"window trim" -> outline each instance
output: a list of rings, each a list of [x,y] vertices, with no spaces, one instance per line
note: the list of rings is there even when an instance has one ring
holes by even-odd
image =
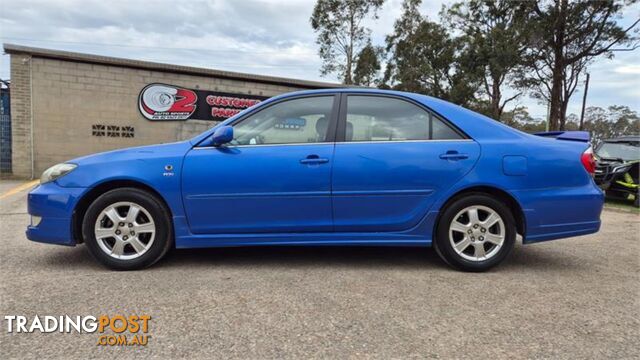
[[[314,94],[307,94],[296,96],[288,97],[271,102],[265,106],[261,106],[231,122],[227,125],[233,127],[253,116],[273,106],[290,101],[308,98],[331,97],[334,99],[333,100],[329,117],[329,123],[326,136],[324,141],[311,143],[307,142],[298,142],[274,144],[265,144],[229,145],[225,145],[230,148],[241,147],[280,146],[302,145],[313,144],[321,144],[334,143],[336,134],[337,124],[338,110],[340,107],[341,98],[338,93],[330,92],[332,93]],[[211,147],[207,145],[206,147]]]
[[[467,141],[472,140],[469,136],[453,123],[441,115],[419,102],[412,99],[397,95],[389,94],[376,94],[352,92],[344,92],[340,94],[340,106],[338,114],[338,123],[337,132],[335,138],[335,143],[385,143],[414,142],[428,142],[451,141]],[[448,126],[462,138],[459,139],[431,139],[397,140],[380,140],[358,141],[346,141],[346,123],[348,100],[348,96],[377,97],[381,97],[394,99],[410,103],[427,112],[430,116],[435,117]],[[429,133],[432,137],[432,121],[429,121]]]

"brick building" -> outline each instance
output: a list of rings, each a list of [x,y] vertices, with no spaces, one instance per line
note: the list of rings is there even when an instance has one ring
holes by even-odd
[[[79,156],[119,148],[187,139],[211,127],[218,121],[257,101],[282,93],[291,91],[340,86],[335,84],[165,64],[5,44],[4,51],[10,55],[11,93],[11,165],[13,177],[36,178],[49,166]],[[142,99],[159,102],[161,107],[166,98],[164,91],[175,91],[171,89],[197,95],[198,102],[187,111],[178,112],[154,111],[146,107]],[[151,86],[149,93],[142,92]]]

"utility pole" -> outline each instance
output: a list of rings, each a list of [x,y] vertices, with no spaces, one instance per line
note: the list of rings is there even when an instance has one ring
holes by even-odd
[[[584,118],[586,103],[588,88],[589,84],[590,74],[588,73],[586,74],[585,87],[583,97],[582,107],[579,125],[579,130],[583,130],[584,126]]]

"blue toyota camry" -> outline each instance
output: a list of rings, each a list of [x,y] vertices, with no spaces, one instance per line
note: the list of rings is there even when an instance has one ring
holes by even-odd
[[[189,141],[124,149],[79,158],[51,167],[42,174],[41,184],[29,194],[28,209],[31,219],[26,236],[34,241],[66,245],[85,244],[93,256],[108,267],[121,270],[145,268],[160,260],[171,247],[182,248],[262,245],[369,245],[434,247],[446,263],[467,271],[483,271],[503,261],[513,249],[518,233],[525,244],[598,232],[604,196],[592,180],[595,164],[586,133],[563,132],[528,135],[454,104],[419,94],[365,89],[334,89],[290,93],[261,102]]]

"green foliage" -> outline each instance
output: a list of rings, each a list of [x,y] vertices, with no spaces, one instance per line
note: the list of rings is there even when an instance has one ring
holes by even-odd
[[[525,107],[519,106],[510,111],[504,111],[500,120],[505,124],[525,132],[532,133],[545,131],[545,122],[541,120],[532,118]]]
[[[400,90],[422,93],[448,100],[464,106],[473,102],[478,80],[472,71],[465,71],[460,39],[452,38],[445,27],[429,20],[420,14],[418,8],[420,4],[420,0],[406,0],[403,4],[403,14],[396,22],[394,26],[394,32],[386,38],[386,50],[391,54],[385,71],[384,82],[389,87]]]
[[[383,49],[374,46],[369,43],[359,52],[353,79],[355,85],[372,86],[377,82],[377,76],[380,69],[380,57]]]
[[[535,31],[529,32],[528,45],[525,55],[527,69],[521,73],[520,85],[533,93],[534,97],[550,102],[550,130],[565,129],[565,118],[567,105],[578,84],[580,75],[591,61],[600,56],[612,57],[614,51],[631,46],[635,39],[629,36],[629,31],[639,23],[640,19],[627,28],[623,28],[617,24],[616,19],[625,5],[620,1],[610,0],[590,1],[545,0],[519,2],[522,11],[527,14],[527,26]],[[633,0],[626,3],[637,2]]]
[[[342,79],[344,84],[352,84],[353,68],[356,61],[356,56],[369,40],[370,30],[361,24],[364,19],[370,17],[377,18],[377,11],[385,0],[317,0],[310,20],[312,27],[317,34],[316,42],[320,46],[319,54],[323,61],[321,75],[335,73]]]
[[[510,83],[518,71],[524,64],[522,56],[526,49],[527,34],[530,29],[526,25],[525,18],[520,7],[517,2],[506,0],[472,0],[454,4],[443,12],[444,19],[453,33],[458,29],[463,30],[460,39],[462,52],[459,56],[461,69],[479,78],[481,83],[480,94],[488,100],[476,106],[485,114],[495,119],[500,119],[506,104],[520,96],[519,92],[506,99],[503,94],[504,86]]]
[[[593,145],[597,145],[604,139],[614,138],[623,135],[640,134],[640,117],[638,113],[626,106],[613,105],[605,109],[598,107],[588,107],[585,112],[584,126],[584,130],[590,132]],[[545,131],[545,121],[532,118],[524,107],[517,107],[513,110],[503,112],[502,122],[510,126],[529,133],[540,132]],[[579,126],[579,117],[575,114],[569,114],[567,118],[565,130],[578,130]]]
[[[628,106],[613,105],[605,109],[598,107],[588,107],[585,112],[584,125],[584,130],[590,132],[592,141],[595,145],[599,144],[602,140],[616,137],[624,135],[640,134],[640,117],[637,112],[632,110]],[[578,129],[578,117],[572,114],[567,117],[567,129]]]
[[[550,130],[578,128],[576,115],[566,116],[568,104],[589,64],[599,57],[612,57],[615,51],[632,49],[637,40],[629,33],[640,21],[636,20],[626,28],[619,27],[617,20],[623,8],[640,0],[610,0],[588,1],[553,0],[523,1],[501,0],[460,0],[443,9],[438,20],[433,21],[419,11],[421,0],[403,0],[401,16],[395,21],[393,31],[386,38],[384,51],[370,42],[370,31],[361,24],[364,19],[376,17],[384,0],[317,0],[311,20],[320,48],[319,53],[323,61],[322,74],[336,73],[345,84],[354,84],[428,94],[467,107],[527,132],[545,131],[546,123],[539,119],[533,119],[522,106],[509,110],[505,107],[524,92],[550,106]],[[637,132],[637,113],[620,106],[607,109],[589,108],[586,113],[585,128],[592,131],[597,139],[621,132]],[[378,72],[384,67],[383,79],[378,79]],[[631,119],[626,127],[622,119]]]

